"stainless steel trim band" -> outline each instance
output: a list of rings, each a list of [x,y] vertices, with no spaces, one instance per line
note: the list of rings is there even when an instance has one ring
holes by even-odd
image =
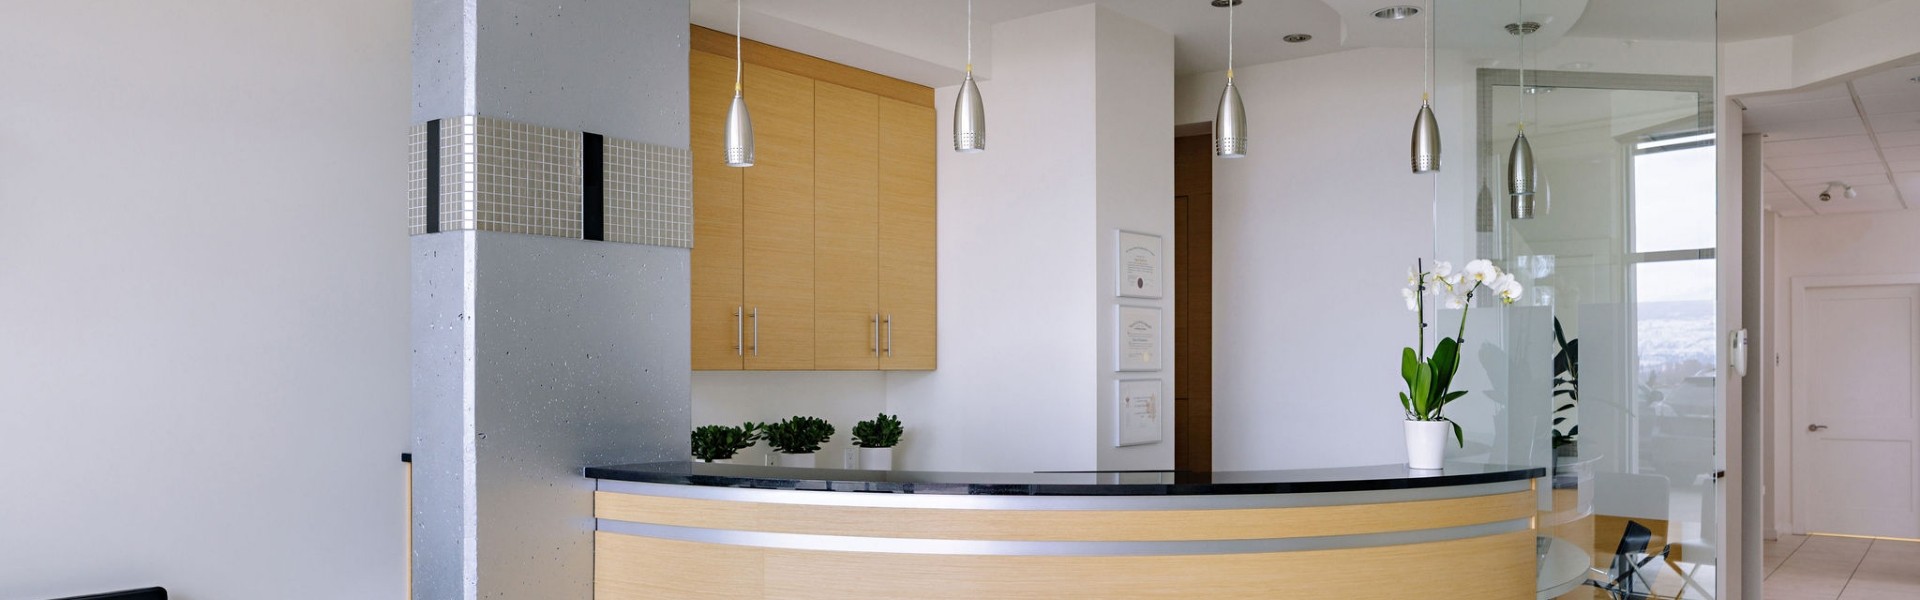
[[[599,491],[689,499],[852,507],[1004,510],[1184,510],[1282,508],[1385,503],[1460,498],[1530,490],[1530,480],[1422,488],[1292,494],[1100,496],[1049,496],[863,493],[843,491],[767,489],[628,482],[596,479]]]
[[[796,550],[868,552],[904,554],[1030,556],[1149,556],[1239,554],[1339,549],[1403,545],[1490,536],[1528,530],[1530,519],[1520,519],[1440,529],[1334,536],[1245,540],[1088,542],[1032,541],[995,541],[865,537],[740,531],[682,527],[597,519],[597,529],[602,532],[681,541]]]

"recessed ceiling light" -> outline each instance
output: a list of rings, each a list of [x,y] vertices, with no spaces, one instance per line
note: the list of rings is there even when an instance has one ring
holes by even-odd
[[[1564,70],[1572,70],[1576,71],[1587,70],[1593,68],[1593,63],[1584,61],[1577,61],[1562,64],[1558,67]]]
[[[1309,34],[1290,34],[1283,37],[1283,41],[1290,43],[1299,43],[1308,41],[1314,38]]]
[[[1527,95],[1542,95],[1554,92],[1558,88],[1542,86],[1529,86],[1524,90]]]
[[[1420,11],[1419,7],[1402,5],[1388,7],[1377,10],[1372,13],[1374,17],[1382,19],[1395,20],[1402,20],[1417,15]]]
[[[1909,79],[1909,80],[1914,82],[1916,83],[1920,83],[1920,76],[1916,76]]]
[[[1231,5],[1236,6],[1242,4],[1244,0],[1212,0],[1211,5],[1215,7],[1227,7]]]

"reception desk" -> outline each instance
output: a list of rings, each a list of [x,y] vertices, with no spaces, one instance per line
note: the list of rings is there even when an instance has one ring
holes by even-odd
[[[587,468],[585,476],[596,479],[595,598],[601,600],[672,598],[1392,598],[1532,598],[1535,594],[1537,557],[1534,526],[1539,468],[1454,464],[1441,471],[1410,471],[1402,466],[1247,472],[949,473],[808,469],[674,462]]]

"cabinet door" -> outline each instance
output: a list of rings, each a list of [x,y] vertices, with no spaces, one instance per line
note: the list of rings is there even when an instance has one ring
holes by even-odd
[[[724,122],[733,87],[733,60],[705,52],[690,52],[690,106],[692,167],[693,245],[690,256],[691,282],[691,361],[694,370],[740,370],[743,366],[744,343],[743,296],[742,169],[726,166],[724,158]]]
[[[878,96],[830,83],[815,81],[815,229],[816,236],[815,275],[815,368],[819,370],[878,370],[880,334],[878,298]]]
[[[748,344],[744,366],[750,370],[810,370],[814,368],[814,167],[814,82],[809,78],[750,64],[746,66],[746,96],[754,127],[756,151],[755,166],[744,169],[744,297],[747,308]]]
[[[880,137],[879,142],[879,216],[880,306],[883,316],[881,369],[886,370],[934,370],[937,363],[937,249],[935,161],[938,150],[934,109],[889,99],[879,100]]]

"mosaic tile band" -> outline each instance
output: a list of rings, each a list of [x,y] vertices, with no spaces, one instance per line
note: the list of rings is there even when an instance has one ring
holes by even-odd
[[[421,123],[410,128],[410,176],[408,225],[410,235],[428,234],[427,178],[431,169],[439,184],[439,231],[480,230],[583,239],[583,132],[552,128],[471,115],[440,120],[438,169],[428,164],[428,127]],[[603,150],[604,234],[605,241],[687,248],[692,244],[691,161],[689,150],[606,137]]]

